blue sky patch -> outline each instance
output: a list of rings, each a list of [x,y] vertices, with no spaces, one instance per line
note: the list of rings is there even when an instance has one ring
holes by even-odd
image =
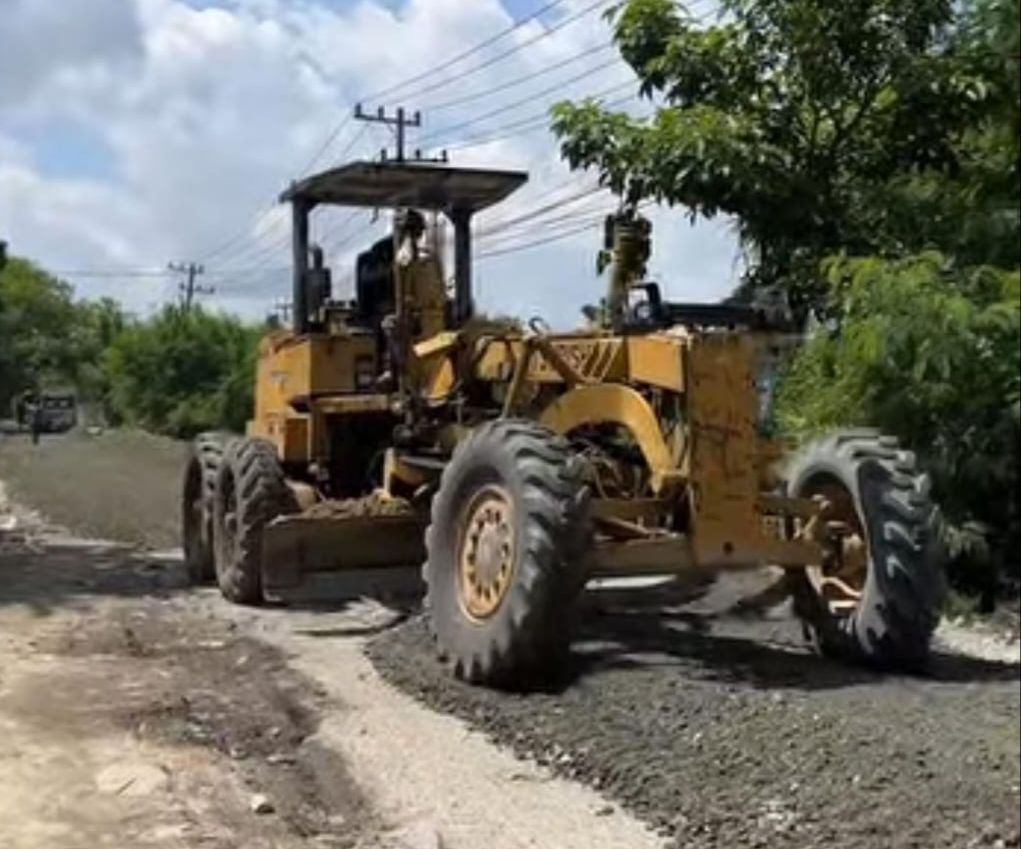
[[[117,180],[118,172],[116,156],[104,139],[92,130],[72,121],[54,120],[25,129],[14,131],[11,135],[31,150],[36,169],[48,177],[54,178],[91,179],[110,182]]]

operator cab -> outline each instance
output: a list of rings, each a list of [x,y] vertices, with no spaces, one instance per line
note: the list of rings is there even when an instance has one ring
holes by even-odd
[[[296,336],[326,330],[329,310],[339,308],[351,326],[377,332],[383,317],[399,309],[395,272],[399,245],[396,238],[382,238],[357,258],[355,302],[343,305],[331,301],[330,271],[322,265],[321,251],[309,250],[309,215],[317,206],[326,205],[371,209],[411,210],[444,215],[454,228],[454,296],[443,311],[448,327],[460,327],[473,313],[471,286],[471,220],[474,214],[506,198],[527,181],[527,174],[520,172],[458,168],[439,164],[399,161],[357,162],[314,175],[293,184],[281,196],[281,201],[291,203],[293,224],[293,323]]]

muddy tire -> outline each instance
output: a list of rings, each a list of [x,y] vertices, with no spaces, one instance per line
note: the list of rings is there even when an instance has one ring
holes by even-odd
[[[215,577],[213,542],[214,507],[217,478],[228,436],[224,433],[210,432],[201,434],[194,440],[190,448],[182,488],[182,543],[186,570],[189,580],[196,585],[208,583]]]
[[[287,483],[273,444],[261,439],[243,438],[232,442],[225,453],[217,480],[214,519],[215,571],[218,585],[224,597],[234,603],[252,605],[262,603],[262,533],[265,526],[276,517],[298,511],[298,505]]]
[[[930,498],[930,477],[918,470],[914,453],[901,449],[895,439],[872,431],[841,432],[810,445],[791,463],[786,476],[788,494],[795,497],[808,497],[840,487],[850,500],[863,533],[867,563],[859,598],[852,609],[835,613],[804,574],[795,579],[795,603],[818,648],[825,654],[882,668],[915,671],[925,666],[932,634],[938,623],[945,593],[943,537],[940,512]]]
[[[440,654],[457,676],[469,682],[521,687],[549,673],[568,651],[573,604],[587,577],[591,535],[588,490],[582,479],[582,465],[565,440],[531,421],[503,420],[481,425],[458,446],[442,476],[440,488],[432,503],[431,523],[426,534],[427,558],[422,572],[426,585],[426,608]]]

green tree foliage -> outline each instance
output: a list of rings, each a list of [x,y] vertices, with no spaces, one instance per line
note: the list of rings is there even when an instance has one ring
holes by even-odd
[[[116,336],[106,354],[105,368],[109,385],[108,404],[114,420],[175,436],[190,436],[202,430],[221,428],[242,431],[251,413],[255,355],[260,330],[232,317],[208,313],[198,307],[186,312],[175,306],[167,306],[160,314],[146,322],[132,324]]]
[[[89,333],[78,320],[78,311],[71,288],[27,260],[12,256],[0,273],[0,411],[7,412],[15,395],[37,385],[67,384],[76,385],[84,364],[89,357]]]
[[[817,273],[819,261],[832,252],[894,255],[938,246],[955,225],[977,179],[1002,167],[1002,162],[976,161],[961,146],[986,133],[1001,94],[1002,72],[962,29],[948,0],[722,0],[720,21],[707,27],[670,0],[632,0],[615,10],[615,37],[623,57],[638,75],[642,93],[666,101],[649,123],[606,110],[592,102],[559,104],[554,111],[554,131],[561,137],[563,154],[573,166],[597,168],[603,181],[633,205],[646,198],[685,206],[692,216],[732,215],[752,261],[747,286],[784,284],[796,305],[820,305],[826,295]],[[1009,243],[998,233],[983,250],[984,232],[974,237],[974,261],[998,262]],[[1011,206],[995,224],[1014,233],[1011,257],[1017,258],[1017,209]],[[922,208],[938,209],[931,227],[917,217]],[[949,176],[956,181],[953,192],[937,181]]]
[[[962,273],[936,252],[897,261],[838,258],[827,263],[828,282],[842,311],[837,332],[818,332],[807,344],[782,380],[778,398],[781,422],[788,432],[810,435],[842,426],[871,425],[899,435],[918,450],[933,476],[943,509],[955,528],[973,529],[993,543],[992,555],[1017,576],[1018,526],[1018,454],[1021,443],[1021,374],[1018,360],[1021,343],[1021,275],[983,267]],[[982,576],[964,574],[959,581],[975,590]],[[956,534],[964,545],[970,535]]]
[[[83,403],[107,422],[128,424],[183,438],[205,429],[224,428],[241,431],[251,414],[255,357],[261,329],[232,317],[169,306],[148,320],[133,319],[113,299],[75,301],[71,287],[25,259],[11,258],[0,274],[0,416],[6,413],[16,395],[29,388],[75,387]]]
[[[629,0],[612,11],[617,46],[640,80],[641,91],[659,104],[648,122],[608,111],[591,101],[555,106],[553,126],[571,166],[598,170],[601,180],[632,206],[647,198],[683,206],[692,217],[725,214],[733,219],[751,265],[736,297],[750,297],[759,286],[781,287],[803,315],[811,310],[836,320],[836,332],[818,335],[797,356],[782,384],[779,413],[788,431],[805,435],[844,425],[867,424],[895,433],[921,454],[935,473],[937,492],[961,539],[978,523],[1017,576],[1017,498],[1019,353],[1018,268],[1021,263],[1021,93],[1018,70],[1021,26],[1018,0],[721,0],[719,17],[707,24],[690,16],[673,0]],[[972,584],[977,558],[965,556],[955,576],[962,585]]]

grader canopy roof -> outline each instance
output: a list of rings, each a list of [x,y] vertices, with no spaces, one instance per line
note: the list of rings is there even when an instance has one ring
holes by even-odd
[[[527,174],[520,172],[456,168],[426,164],[402,162],[356,162],[312,176],[294,184],[281,195],[281,202],[302,201],[310,205],[323,204],[372,208],[411,207],[426,210],[476,212],[501,201],[527,181]]]

